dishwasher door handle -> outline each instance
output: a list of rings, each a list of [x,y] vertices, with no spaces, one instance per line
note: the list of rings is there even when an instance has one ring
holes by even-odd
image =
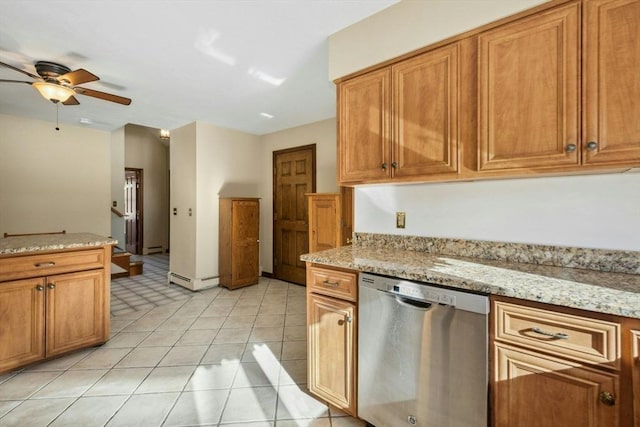
[[[434,306],[434,304],[429,302],[416,300],[391,292],[381,289],[377,290],[381,292],[386,295],[394,298],[400,304],[407,307],[423,311],[427,311],[431,310]]]

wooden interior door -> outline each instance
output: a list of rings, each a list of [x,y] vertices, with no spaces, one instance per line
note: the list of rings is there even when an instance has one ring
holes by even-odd
[[[143,236],[143,169],[125,168],[125,239],[126,251],[133,254],[142,254]]]
[[[306,277],[305,263],[300,260],[300,255],[308,252],[308,213],[305,193],[315,192],[315,144],[285,150],[273,151],[274,176],[273,217],[274,218],[273,231],[274,235],[273,266],[274,277],[281,280],[304,285]]]

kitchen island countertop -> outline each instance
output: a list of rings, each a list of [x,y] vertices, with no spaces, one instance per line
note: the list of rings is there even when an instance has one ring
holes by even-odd
[[[302,255],[301,260],[313,263],[429,283],[488,294],[500,295],[568,307],[635,318],[640,318],[640,275],[597,271],[584,269],[552,266],[464,257],[416,251],[354,245]]]
[[[61,250],[89,248],[117,244],[117,240],[111,238],[89,233],[69,233],[65,234],[48,234],[21,236],[13,236],[0,238],[0,256],[10,256],[30,253]]]

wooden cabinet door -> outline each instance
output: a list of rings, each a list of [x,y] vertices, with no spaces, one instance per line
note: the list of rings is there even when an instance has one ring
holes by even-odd
[[[575,3],[504,25],[479,35],[479,79],[478,170],[485,171],[524,168],[575,166],[581,161],[578,136],[579,64],[579,27],[580,3]]]
[[[0,286],[0,372],[6,371],[16,367],[40,360],[45,357],[44,344],[44,278],[35,278],[3,283]]]
[[[583,62],[584,89],[583,128],[583,163],[588,164],[637,164],[640,159],[640,60],[640,0],[590,0],[585,2]]]
[[[458,141],[458,67],[459,45],[455,43],[426,53],[392,66],[393,98],[393,134],[392,175],[398,177],[406,177],[444,173],[455,173],[458,169],[457,149]]]
[[[232,284],[234,287],[257,283],[259,279],[259,200],[234,200],[232,206],[232,238],[231,242],[232,252]]]
[[[620,424],[619,407],[616,401],[613,405],[606,404],[608,393],[615,400],[619,395],[619,375],[602,370],[596,370],[549,356],[500,344],[495,344],[494,401],[494,419],[496,427],[573,427],[578,426],[601,427],[614,427]]]
[[[108,306],[105,302],[109,299],[108,290],[104,278],[104,270],[93,270],[89,271],[52,276],[46,278],[46,351],[47,357],[67,352],[74,349],[104,342],[106,338],[106,322],[108,318]]]
[[[338,89],[338,180],[343,183],[387,179],[391,177],[390,152],[390,92],[391,72],[390,67],[353,78],[339,84]]]
[[[636,426],[640,425],[640,330],[632,330],[630,331],[632,342],[632,357],[631,361],[632,371],[632,385],[634,425]]]
[[[335,248],[341,245],[341,235],[340,194],[314,194],[309,196],[309,252],[314,252],[328,249]]]
[[[355,416],[356,412],[355,383],[356,356],[355,349],[356,337],[355,304],[329,297],[307,293],[308,357],[308,387],[311,393],[346,412]]]

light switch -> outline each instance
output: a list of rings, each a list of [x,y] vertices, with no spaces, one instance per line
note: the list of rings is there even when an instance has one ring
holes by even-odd
[[[405,227],[406,212],[396,212],[396,228],[400,228],[404,229]]]

